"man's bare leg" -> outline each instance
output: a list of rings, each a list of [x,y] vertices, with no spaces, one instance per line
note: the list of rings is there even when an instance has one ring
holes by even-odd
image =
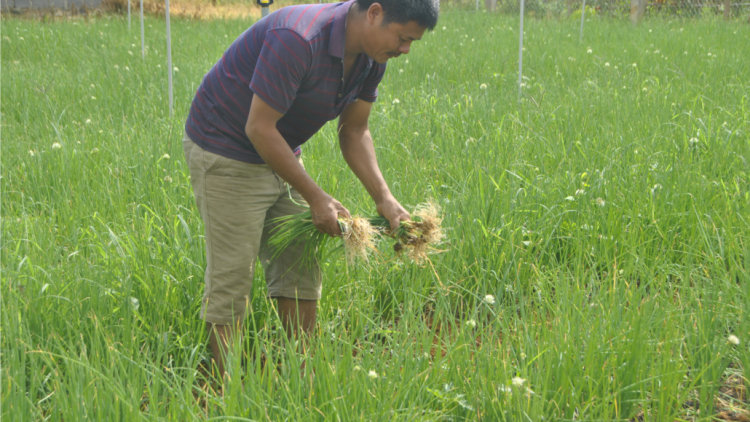
[[[317,304],[317,300],[304,300],[278,297],[277,299],[278,312],[287,335],[291,339],[297,337],[300,326],[305,335],[309,336],[313,335],[316,320]]]
[[[300,327],[302,330],[302,341],[299,343],[301,350],[298,351],[304,354],[306,350],[305,338],[313,335],[315,327],[317,308],[317,300],[304,300],[285,298],[277,298],[277,302],[278,312],[287,335],[290,340],[299,338]],[[304,360],[299,368],[304,369],[306,366]]]
[[[313,335],[315,326],[317,310],[317,300],[302,300],[286,298],[276,298],[278,312],[285,330],[289,339],[297,338],[300,326],[305,336]],[[229,325],[217,325],[207,322],[206,326],[209,333],[209,343],[218,371],[219,378],[223,380],[225,372],[225,358],[230,351],[230,345],[233,340],[241,340],[242,336],[241,326]]]
[[[241,340],[241,326],[232,324],[228,325],[217,325],[206,322],[206,326],[209,333],[209,343],[215,362],[217,366],[219,379],[223,380],[225,372],[225,358],[230,352],[231,342],[238,336],[237,340]]]

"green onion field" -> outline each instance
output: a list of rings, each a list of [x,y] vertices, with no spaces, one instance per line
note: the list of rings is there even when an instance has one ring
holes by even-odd
[[[579,20],[525,20],[523,99],[518,98],[518,16],[446,12],[409,54],[390,61],[370,121],[380,165],[393,193],[409,210],[431,199],[441,206],[446,239],[429,261],[420,264],[396,257],[387,240],[368,264],[348,266],[341,250],[331,252],[324,264],[324,285],[315,338],[308,349],[306,372],[299,369],[304,359],[287,343],[259,270],[250,300],[253,312],[223,388],[210,374],[206,326],[199,318],[205,260],[202,223],[193,199],[181,142],[188,107],[203,76],[251,21],[171,21],[175,115],[168,113],[165,19],[146,18],[146,59],[141,58],[138,19],[129,31],[122,15],[46,21],[3,17],[1,28],[1,214],[2,312],[0,394],[3,421],[631,421],[748,420],[750,411],[750,26],[742,21],[652,19],[635,28],[628,21],[590,17],[579,41]],[[373,215],[376,207],[341,156],[333,122],[302,148],[306,168],[320,185],[356,215]]]

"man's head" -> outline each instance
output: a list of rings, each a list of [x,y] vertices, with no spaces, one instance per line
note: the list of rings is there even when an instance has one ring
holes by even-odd
[[[389,59],[408,53],[412,42],[420,39],[426,30],[432,30],[437,23],[439,12],[439,0],[357,0],[356,4],[359,12],[365,14],[365,28],[366,36],[363,42],[363,47],[367,55],[379,63],[384,63]]]

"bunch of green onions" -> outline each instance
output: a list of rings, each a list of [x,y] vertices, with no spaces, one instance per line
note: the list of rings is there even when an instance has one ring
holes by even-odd
[[[398,228],[391,232],[389,222],[385,217],[379,216],[364,218],[360,217],[346,218],[339,218],[339,223],[342,233],[343,245],[348,263],[352,264],[359,260],[367,261],[376,248],[376,240],[387,235],[395,239],[394,249],[398,255],[404,254],[418,262],[427,258],[427,254],[433,251],[443,238],[443,232],[441,226],[442,219],[438,216],[439,209],[432,201],[417,206],[410,221],[402,221]],[[287,248],[293,246],[299,242],[306,242],[302,259],[304,264],[310,264],[316,260],[321,260],[329,249],[330,237],[318,230],[313,223],[311,212],[306,212],[277,218],[269,222],[273,227],[268,243],[274,254],[278,255]]]

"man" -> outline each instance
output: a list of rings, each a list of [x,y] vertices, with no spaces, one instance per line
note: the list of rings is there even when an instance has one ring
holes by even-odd
[[[379,214],[387,218],[392,229],[411,217],[391,193],[379,169],[368,124],[369,115],[388,60],[409,52],[412,41],[419,40],[427,29],[433,29],[438,20],[438,0],[352,0],[345,3],[301,5],[283,8],[258,21],[237,39],[205,77],[194,98],[187,121],[184,147],[196,200],[205,228],[207,263],[201,313],[209,331],[209,342],[221,376],[224,372],[224,360],[230,340],[239,335],[247,309],[257,257],[264,266],[269,297],[276,299],[279,315],[289,336],[296,335],[300,326],[306,334],[312,333],[321,291],[320,272],[316,264],[305,269],[299,261],[305,244],[299,244],[273,258],[265,246],[269,235],[268,219],[306,211],[300,204],[309,205],[316,228],[332,237],[341,235],[337,217],[350,217],[348,210],[319,187],[305,171],[300,158],[300,147],[328,121],[338,117],[340,146],[344,159],[374,200]]]

